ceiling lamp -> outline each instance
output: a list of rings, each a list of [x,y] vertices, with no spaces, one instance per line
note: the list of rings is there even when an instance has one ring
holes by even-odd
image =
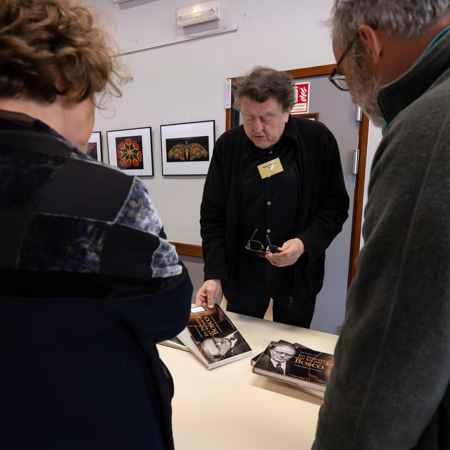
[[[219,0],[210,0],[196,3],[176,9],[176,21],[178,26],[183,27],[216,20],[220,19],[220,11]]]

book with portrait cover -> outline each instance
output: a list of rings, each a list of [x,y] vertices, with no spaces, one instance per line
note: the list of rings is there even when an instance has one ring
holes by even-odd
[[[252,350],[241,334],[220,306],[216,304],[213,309],[207,309],[201,306],[192,308],[188,324],[186,328],[177,336],[182,343],[191,350],[191,351],[208,370],[233,362],[251,355]]]
[[[308,348],[297,343],[292,343],[285,341],[272,341],[265,350],[256,358],[252,359],[253,372],[257,374],[276,379],[294,385],[303,390],[318,397],[323,398],[327,383],[333,366],[334,356],[330,354]]]

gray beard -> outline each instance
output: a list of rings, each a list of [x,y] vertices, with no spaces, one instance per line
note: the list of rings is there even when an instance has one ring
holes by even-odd
[[[385,120],[377,100],[379,90],[382,86],[382,82],[376,78],[372,73],[371,75],[363,65],[363,67],[354,67],[354,73],[353,88],[351,94],[353,102],[359,105],[364,112],[376,127],[382,127]]]

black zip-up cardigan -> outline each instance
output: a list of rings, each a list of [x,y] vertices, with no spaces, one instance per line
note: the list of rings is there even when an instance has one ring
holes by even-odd
[[[300,178],[299,187],[299,198],[296,222],[296,234],[291,238],[299,238],[304,244],[306,251],[296,263],[296,293],[302,298],[317,294],[322,288],[324,273],[325,250],[340,231],[348,215],[349,199],[344,182],[338,146],[332,133],[322,123],[298,117],[291,116],[285,128],[284,135],[290,137],[297,151],[296,168]],[[233,270],[235,254],[242,168],[247,138],[242,125],[223,133],[216,142],[203,193],[200,221],[204,262],[205,280],[218,279],[237,295],[238,293]]]

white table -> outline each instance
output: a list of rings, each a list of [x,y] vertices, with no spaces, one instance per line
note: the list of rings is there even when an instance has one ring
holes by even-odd
[[[175,395],[172,403],[173,409],[173,429],[176,450],[239,450],[256,449],[260,450],[291,449],[310,449],[314,439],[321,400],[294,387],[253,373],[250,366],[250,357],[208,371],[191,353],[159,345],[160,356],[171,371],[175,384]],[[291,342],[297,342],[308,347],[328,353],[333,353],[338,336],[227,312],[233,322],[252,348],[254,356],[263,351],[272,340],[276,341],[281,339]]]

